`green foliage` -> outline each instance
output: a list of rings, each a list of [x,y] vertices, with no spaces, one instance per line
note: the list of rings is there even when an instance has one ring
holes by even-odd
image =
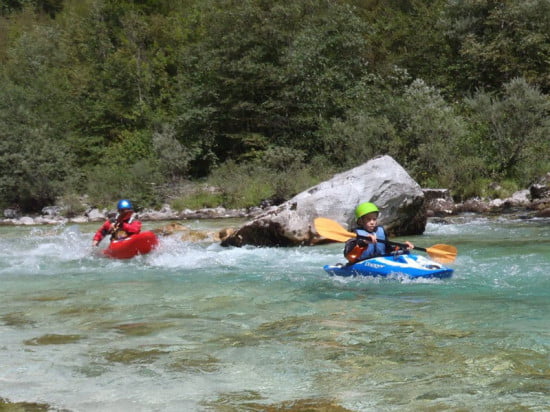
[[[18,205],[24,210],[38,210],[47,205],[53,204],[57,195],[61,194],[66,189],[63,182],[69,171],[69,167],[64,148],[59,146],[57,142],[47,136],[47,130],[27,130],[25,135],[21,137],[20,144],[9,147],[2,143],[3,154],[0,158],[0,168],[2,172],[0,180],[0,191],[3,205]],[[5,136],[0,136],[3,141]]]
[[[223,198],[223,205],[230,208],[238,208],[255,206],[266,200],[278,203],[295,195],[301,191],[318,183],[329,176],[335,170],[318,158],[309,164],[303,162],[304,153],[293,153],[293,149],[285,148],[271,148],[265,152],[261,158],[252,161],[237,163],[232,160],[227,161],[214,170],[209,179],[210,184],[220,188]]]
[[[263,200],[272,196],[274,192],[272,176],[265,168],[255,166],[249,162],[245,163],[237,164],[233,160],[229,160],[213,171],[209,180],[211,184],[221,189],[224,207],[235,208],[247,207],[257,205]]]
[[[489,192],[487,196],[490,198],[498,198],[503,199],[512,196],[516,192],[521,189],[517,182],[512,180],[504,180],[497,184],[489,185]]]
[[[6,205],[18,205],[23,210],[38,210],[54,201],[66,188],[64,181],[71,171],[74,157],[63,140],[68,133],[66,118],[67,98],[66,91],[63,87],[64,75],[57,70],[57,65],[64,63],[64,55],[56,47],[59,43],[59,33],[54,29],[40,26],[17,37],[8,53],[9,58],[0,75],[2,86],[0,90],[0,177],[0,203]]]
[[[421,185],[425,185],[436,182],[440,185],[446,186],[450,183],[448,173],[449,166],[459,154],[458,149],[458,142],[464,138],[467,129],[465,123],[445,101],[439,92],[435,89],[426,85],[423,81],[414,81],[405,91],[402,97],[398,100],[399,108],[395,111],[398,118],[391,118],[397,130],[397,135],[390,145],[390,153],[408,169]]]
[[[199,189],[185,196],[179,197],[175,199],[171,202],[171,206],[173,209],[181,211],[181,210],[188,209],[194,210],[204,208],[211,208],[216,207],[223,204],[223,196],[219,193],[212,193],[214,192]]]
[[[175,134],[175,130],[172,126],[164,125],[160,131],[155,132],[152,143],[155,152],[158,157],[159,167],[164,176],[171,179],[173,181],[186,176],[190,167],[190,163],[194,158],[197,151],[183,146],[177,139]]]
[[[323,118],[341,115],[352,102],[347,92],[366,69],[365,27],[350,8],[330,1],[285,2],[233,1],[203,3],[200,26],[204,36],[185,52],[181,60],[185,71],[177,101],[177,110],[181,113],[177,129],[183,144],[192,146],[199,142],[202,151],[197,160],[203,173],[229,158],[252,157],[259,141],[265,140],[275,145],[294,147],[310,154],[320,150],[314,134]]]
[[[2,0],[0,7],[0,16],[6,15],[23,10],[26,7],[32,8],[36,13],[46,13],[49,17],[54,18],[63,8],[63,0]]]
[[[116,141],[108,148],[106,153],[103,158],[103,162],[108,165],[114,164],[118,164],[122,165],[127,164],[132,164],[140,160],[148,158],[153,151],[152,148],[153,145],[151,136],[147,130],[131,131],[126,130],[121,132]]]
[[[439,73],[445,70],[446,66],[445,56],[448,52],[448,46],[445,42],[443,28],[438,24],[443,10],[449,2],[445,0],[408,0],[404,1],[396,0],[383,1],[373,0],[353,0],[349,2],[356,5],[361,16],[371,27],[369,38],[371,47],[369,62],[378,72],[385,75],[392,72],[395,66],[404,68],[415,78],[423,78],[444,88],[445,84],[440,84]]]
[[[549,117],[550,3],[544,0],[466,1],[284,0],[85,0],[4,0],[0,8],[0,204],[35,211],[57,199],[87,192],[95,205],[110,206],[120,197],[129,197],[143,207],[182,197],[182,204],[212,206],[218,201],[229,207],[253,206],[265,199],[287,199],[335,172],[358,165],[379,154],[391,154],[423,185],[450,187],[459,197],[485,194],[483,186],[496,181],[505,192],[515,184],[521,188],[549,169]],[[171,191],[183,181],[199,177],[220,188],[221,193],[197,192],[185,198]]]
[[[71,218],[84,213],[86,211],[86,207],[83,203],[82,199],[80,195],[76,193],[67,192],[56,200],[56,203],[63,208],[62,211],[63,215],[68,218]]]
[[[389,153],[389,144],[392,138],[396,137],[396,130],[389,120],[383,116],[378,117],[365,111],[360,110],[354,111],[344,120],[336,119],[325,126],[319,133],[319,139],[324,143],[324,152],[334,163],[342,168],[349,168],[354,167],[378,155]]]
[[[477,175],[469,181],[464,183],[455,195],[462,200],[470,198],[477,197],[488,199],[504,199],[511,196],[520,189],[516,181],[504,180],[500,182],[496,182],[488,178]]]
[[[525,1],[521,0],[498,1],[486,0],[449,1],[444,10],[444,18],[441,23],[451,49],[453,61],[446,80],[456,83],[456,87],[465,90],[484,89],[490,91],[496,91],[505,83],[516,77],[523,77],[533,84],[538,84],[542,91],[546,93],[550,92],[550,79],[548,75],[548,59],[550,55],[550,3],[546,0]]]
[[[527,184],[535,178],[548,167],[550,144],[548,137],[550,133],[550,99],[535,87],[529,85],[524,79],[518,78],[504,85],[502,96],[496,96],[483,92],[478,93],[474,98],[466,100],[474,127],[482,131],[473,142],[486,163],[487,177],[494,179],[514,179],[523,184]]]
[[[162,182],[160,175],[156,167],[155,163],[148,159],[141,159],[132,164],[125,164],[111,163],[104,166],[96,166],[88,172],[86,184],[84,188],[89,196],[89,200],[92,205],[99,207],[111,207],[118,200],[122,198],[132,199],[136,208],[159,206],[160,202],[156,195],[155,187]]]
[[[459,142],[464,139],[467,131],[464,121],[443,98],[437,90],[418,80],[408,85],[393,89],[396,95],[390,96],[384,94],[368,92],[365,106],[352,109],[345,120],[334,120],[320,136],[325,145],[325,150],[330,158],[347,168],[356,166],[377,155],[389,154],[402,164],[420,184],[425,186],[440,185],[447,186],[453,183],[451,167],[459,153]]]

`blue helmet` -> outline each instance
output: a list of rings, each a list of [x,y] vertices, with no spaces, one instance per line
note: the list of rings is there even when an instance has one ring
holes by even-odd
[[[117,208],[119,211],[124,209],[128,209],[133,210],[133,207],[130,201],[125,199],[121,200],[117,203]]]

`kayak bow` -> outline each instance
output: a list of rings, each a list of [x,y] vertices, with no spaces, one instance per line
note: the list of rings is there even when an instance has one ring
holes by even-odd
[[[158,244],[157,236],[152,231],[145,231],[120,240],[112,241],[108,247],[102,252],[107,256],[111,258],[122,259],[129,259],[137,255],[142,255],[151,252]]]

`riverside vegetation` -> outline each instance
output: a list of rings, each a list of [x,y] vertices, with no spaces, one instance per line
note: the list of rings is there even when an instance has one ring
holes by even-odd
[[[0,5],[0,207],[32,212],[56,203],[65,205],[68,214],[79,214],[84,193],[88,203],[102,208],[125,196],[133,199],[139,207],[155,207],[168,202],[174,209],[212,207],[239,208],[284,200],[340,171],[347,170],[379,154],[389,154],[399,162],[422,187],[448,187],[457,200],[478,196],[505,197],[550,171],[550,78],[546,67],[550,57],[550,2],[542,0],[473,1],[277,0],[7,0]]]

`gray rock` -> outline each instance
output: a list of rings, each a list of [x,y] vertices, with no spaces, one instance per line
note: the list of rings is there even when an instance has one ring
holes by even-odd
[[[20,211],[17,209],[11,208],[7,208],[9,209],[4,209],[3,214],[5,218],[10,219],[16,219],[20,217]]]
[[[379,222],[392,235],[421,234],[425,229],[427,219],[424,207],[424,195],[420,187],[396,161],[389,156],[381,156],[351,170],[336,175],[331,179],[309,189],[280,205],[269,208],[253,220],[247,223],[221,243],[225,246],[241,246],[247,244],[266,246],[312,245],[323,241],[314,230],[313,221],[316,217],[325,217],[335,220],[347,228],[355,227],[354,208],[361,202],[370,201],[375,203],[381,211]]]
[[[526,206],[530,204],[531,202],[530,195],[530,191],[526,189],[515,192],[510,199],[510,202],[515,206]]]
[[[529,187],[530,195],[533,200],[541,199],[550,198],[550,172],[543,177],[542,177],[536,182]]]
[[[61,206],[47,206],[42,209],[42,214],[43,216],[56,217],[60,215],[63,209]]]
[[[72,223],[79,223],[81,224],[86,223],[90,220],[86,217],[84,216],[76,216],[68,220]]]
[[[53,216],[48,215],[44,216],[38,216],[33,219],[34,223],[32,224],[41,225],[48,225],[61,224],[65,223],[69,220],[68,219],[58,216]]]
[[[157,221],[168,220],[174,220],[179,218],[177,211],[172,210],[170,206],[165,204],[160,210],[156,210],[146,209],[140,212],[139,215],[140,219],[145,220]]]
[[[35,223],[34,219],[30,217],[26,216],[19,218],[17,224],[22,225],[34,225]]]
[[[444,189],[424,188],[423,191],[425,198],[425,205],[429,217],[435,217],[433,216],[441,217],[451,215],[454,213],[455,205],[449,190],[448,189]]]
[[[422,190],[424,194],[425,200],[425,202],[429,202],[433,200],[438,200],[442,199],[448,201],[452,201],[452,197],[450,192],[449,189],[441,188],[423,188]]]
[[[92,208],[85,213],[85,215],[88,219],[91,222],[95,222],[105,220],[107,215],[105,210],[101,211],[100,210],[96,208]]]
[[[463,202],[456,205],[455,209],[457,213],[488,213],[491,209],[488,203],[481,199],[477,197],[475,198],[469,199]]]

